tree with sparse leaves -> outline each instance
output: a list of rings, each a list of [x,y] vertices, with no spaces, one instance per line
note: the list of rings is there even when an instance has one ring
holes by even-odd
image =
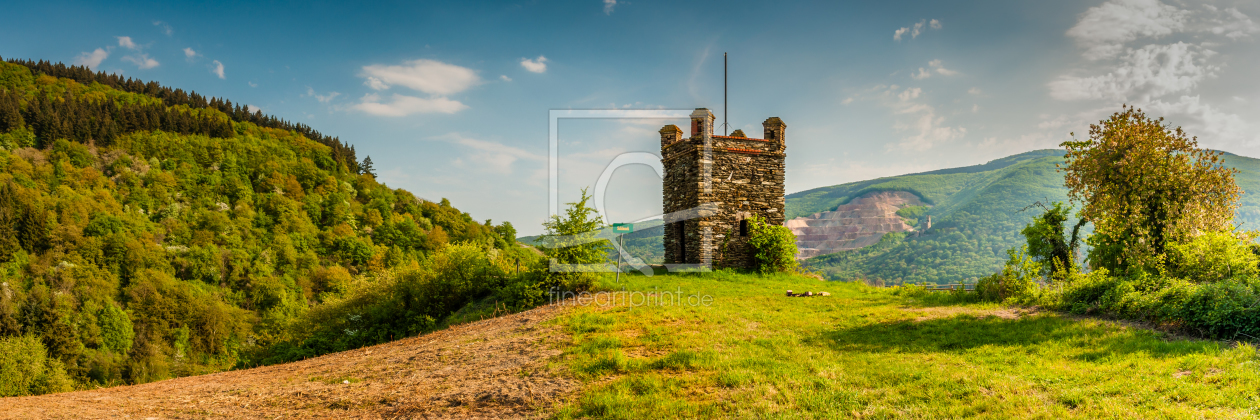
[[[1038,207],[1045,211],[1034,219],[1033,223],[1028,224],[1020,233],[1027,239],[1027,254],[1041,264],[1040,275],[1047,275],[1051,278],[1057,278],[1062,273],[1069,273],[1075,271],[1081,229],[1088,222],[1083,218],[1073,225],[1069,237],[1065,224],[1069,219],[1071,207],[1065,207],[1063,202],[1054,202],[1052,208],[1038,202],[1029,207]]]
[[[1063,142],[1068,154],[1059,168],[1064,173],[1070,199],[1084,204],[1080,215],[1095,225],[1095,232],[1087,242],[1092,246],[1088,259],[1092,267],[1103,267],[1116,272],[1132,269],[1153,270],[1161,264],[1169,244],[1190,239],[1200,234],[1228,230],[1242,190],[1234,183],[1235,169],[1224,166],[1221,152],[1198,148],[1197,138],[1189,138],[1180,127],[1172,128],[1161,118],[1153,120],[1134,107],[1128,107],[1091,127],[1089,140]]]

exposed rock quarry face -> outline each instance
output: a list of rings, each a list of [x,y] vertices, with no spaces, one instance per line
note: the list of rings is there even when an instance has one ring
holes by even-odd
[[[885,233],[914,231],[915,230],[896,214],[899,209],[910,206],[921,206],[925,205],[916,195],[906,192],[891,191],[869,193],[840,206],[834,211],[816,213],[807,217],[800,217],[787,221],[785,225],[791,229],[797,238],[798,253],[797,258],[802,259],[842,251],[856,249],[876,244]]]

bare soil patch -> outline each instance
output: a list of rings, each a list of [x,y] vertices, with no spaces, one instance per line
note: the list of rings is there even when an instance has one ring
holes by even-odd
[[[481,418],[526,418],[539,416],[557,400],[577,389],[579,383],[548,367],[547,361],[560,353],[559,343],[569,340],[555,327],[541,325],[565,309],[559,306],[545,306],[525,312],[462,325],[429,334],[287,364],[168,380],[140,385],[0,400],[0,418]]]

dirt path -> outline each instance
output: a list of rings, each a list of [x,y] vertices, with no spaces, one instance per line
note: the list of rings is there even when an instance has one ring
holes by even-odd
[[[549,371],[546,360],[560,353],[556,344],[567,339],[556,328],[539,325],[561,313],[562,307],[546,306],[525,312],[463,325],[425,335],[287,364],[161,381],[148,384],[30,397],[0,399],[0,418],[367,418],[527,418],[577,388],[578,383]]]

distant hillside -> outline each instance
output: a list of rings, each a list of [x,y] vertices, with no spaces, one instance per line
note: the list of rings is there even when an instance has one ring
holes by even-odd
[[[954,282],[983,276],[994,272],[1006,258],[1006,250],[1021,245],[1023,240],[1018,232],[1035,216],[1036,210],[1020,211],[1033,203],[1067,199],[1062,176],[1054,165],[1062,161],[1063,150],[1037,150],[1000,159],[981,165],[890,177],[814,189],[789,195],[787,201],[788,215],[799,216],[829,210],[872,191],[906,191],[918,195],[933,206],[926,212],[933,217],[933,228],[920,236],[901,234],[886,235],[878,244],[863,249],[819,256],[805,261],[807,267],[820,271],[830,280],[879,279],[892,282]],[[1235,180],[1246,191],[1260,193],[1260,160],[1227,154],[1225,160],[1228,165],[1241,170]],[[1260,194],[1244,194],[1235,222],[1246,228],[1260,228]]]

